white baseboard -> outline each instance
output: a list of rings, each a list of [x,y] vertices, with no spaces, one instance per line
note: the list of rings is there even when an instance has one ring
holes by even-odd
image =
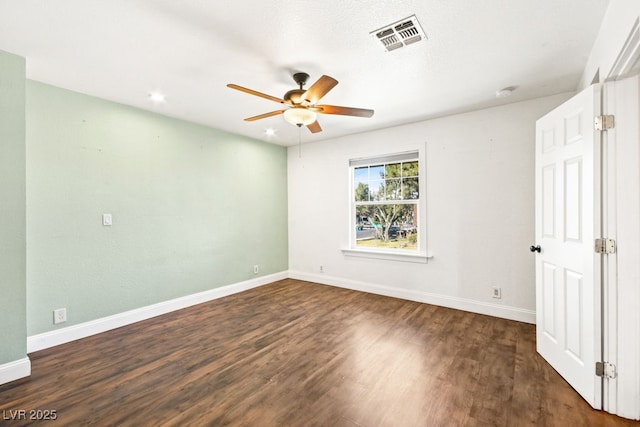
[[[4,364],[0,365],[0,385],[8,383],[31,375],[31,365],[30,360],[27,356],[25,358]]]
[[[329,276],[293,271],[285,271],[170,300],[87,322],[27,337],[27,352],[30,353],[73,341],[191,306],[209,301],[268,284],[282,279],[291,278],[365,292],[436,305],[528,323],[535,324],[535,311],[438,294],[396,288]],[[9,381],[30,375],[30,363],[28,358],[23,360],[0,366],[0,385],[5,378],[14,378]]]
[[[488,303],[480,301],[461,298],[452,296],[391,287],[329,276],[289,270],[289,277],[295,279],[302,280],[359,291],[425,303],[486,315],[533,324],[537,321],[535,311],[516,307]]]
[[[73,341],[127,325],[188,307],[261,286],[280,280],[285,279],[289,276],[285,271],[201,292],[139,308],[83,323],[27,337],[27,352],[30,353]]]

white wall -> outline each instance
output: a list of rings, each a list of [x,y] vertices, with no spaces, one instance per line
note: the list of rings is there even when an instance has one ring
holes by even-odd
[[[528,250],[534,239],[534,167],[535,121],[570,97],[572,92],[549,97],[371,132],[304,145],[299,158],[299,147],[290,147],[288,155],[289,217],[289,268],[293,277],[453,307],[535,323],[535,287],[534,258]],[[428,252],[434,257],[426,264],[347,257],[340,251],[349,244],[348,165],[351,158],[414,150],[426,150],[426,163],[420,172],[426,172],[427,184],[421,195],[427,198],[426,219]],[[491,286],[502,287],[502,299],[492,299]]]
[[[579,88],[582,89],[590,85],[596,73],[599,72],[600,82],[605,81],[610,72],[636,21],[640,15],[640,1],[636,0],[611,0],[609,6],[601,24],[600,30],[593,46],[583,73]]]

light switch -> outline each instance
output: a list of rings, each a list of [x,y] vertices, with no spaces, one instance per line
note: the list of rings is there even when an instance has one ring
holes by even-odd
[[[106,213],[102,215],[102,220],[103,226],[111,226],[112,224],[112,214],[108,213]]]

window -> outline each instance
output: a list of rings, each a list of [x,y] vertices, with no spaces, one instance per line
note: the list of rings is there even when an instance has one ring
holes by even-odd
[[[367,249],[412,252],[419,251],[419,230],[418,217],[420,190],[418,151],[380,157],[350,161],[352,185],[351,204],[352,232],[351,249]]]

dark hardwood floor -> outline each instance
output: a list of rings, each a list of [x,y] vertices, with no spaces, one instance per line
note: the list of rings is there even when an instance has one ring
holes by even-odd
[[[28,425],[32,420],[6,420],[21,410],[55,411],[56,421],[42,421],[51,425],[144,426],[196,426],[200,425],[267,426],[594,426],[639,425],[590,408],[568,384],[535,353],[535,326],[456,310],[292,280],[285,280],[32,354],[32,377],[0,387],[0,424],[13,426]]]

